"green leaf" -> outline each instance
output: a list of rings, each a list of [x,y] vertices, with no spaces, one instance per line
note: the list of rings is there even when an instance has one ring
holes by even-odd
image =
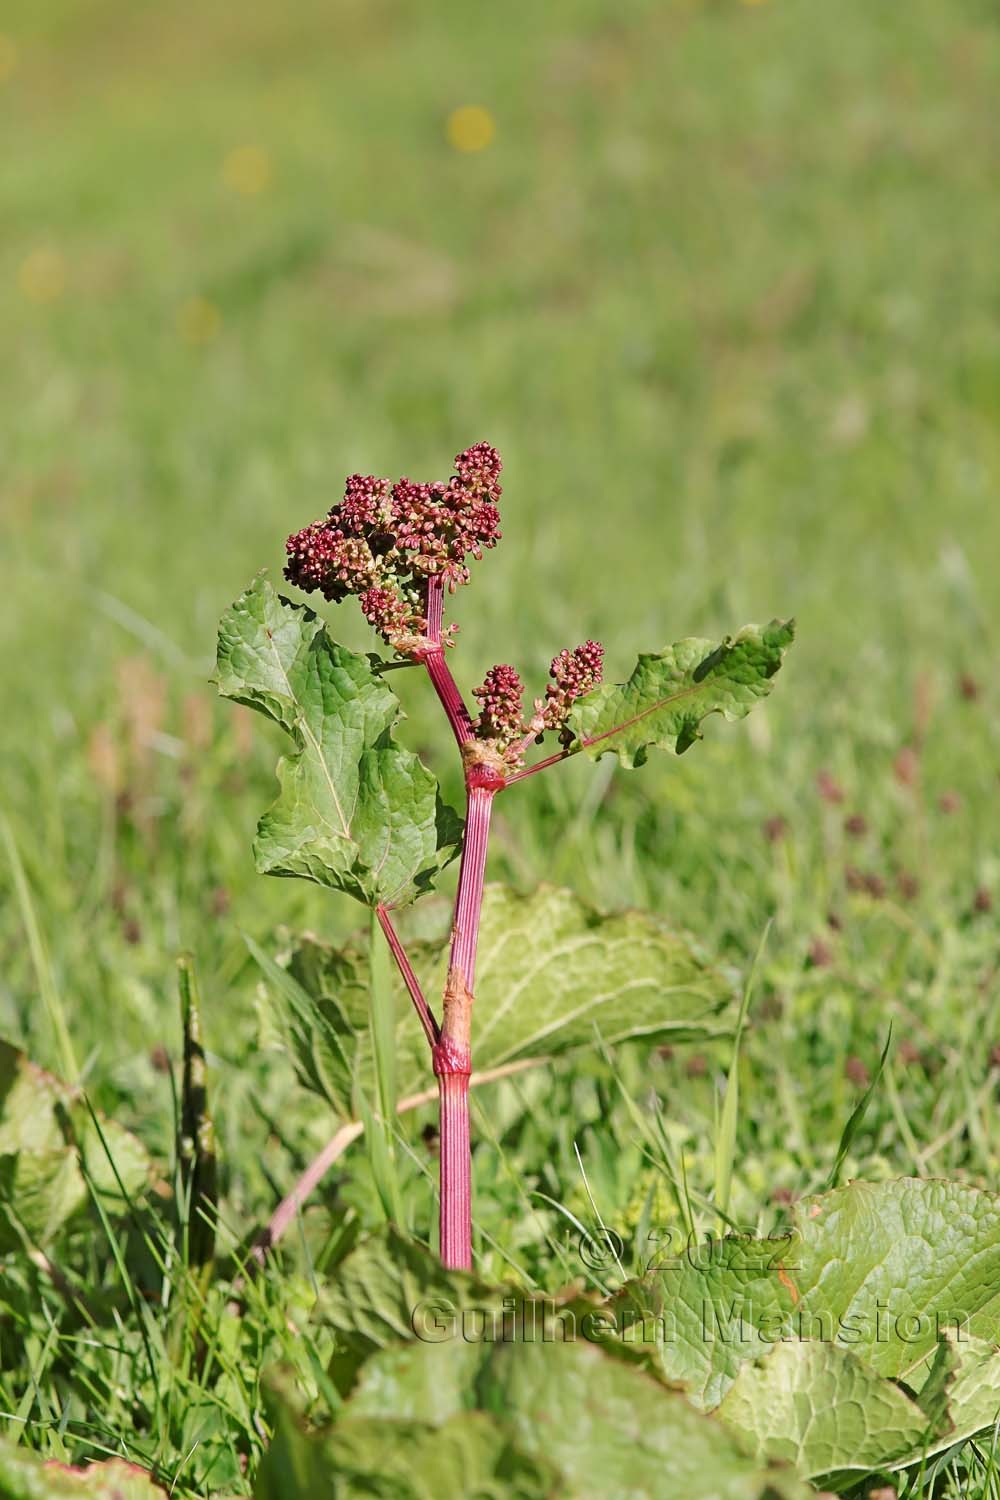
[[[393,1418],[342,1419],[324,1433],[308,1434],[286,1409],[278,1417],[274,1438],[262,1462],[254,1492],[255,1500],[316,1500],[319,1496],[336,1495],[338,1500],[438,1500],[451,1496],[503,1496],[505,1500],[549,1500],[557,1495],[556,1476],[544,1456],[532,1459],[519,1452],[499,1423],[483,1413],[467,1413],[436,1426]]]
[[[896,1385],[882,1377],[849,1348],[818,1342],[783,1342],[766,1356],[745,1365],[719,1408],[719,1417],[759,1459],[781,1459],[794,1465],[803,1477],[843,1486],[853,1476],[894,1467],[901,1461],[919,1461],[928,1437],[928,1416]]]
[[[568,890],[544,885],[527,897],[493,884],[485,892],[480,930],[480,952],[473,1020],[473,1056],[476,1069],[484,1070],[524,1058],[552,1056],[595,1043],[595,1027],[609,1044],[640,1036],[675,1041],[716,1036],[726,1031],[724,1011],[731,1000],[731,985],[686,936],[672,932],[653,917],[635,912],[606,916],[592,909]],[[342,1115],[349,1109],[354,1076],[371,1094],[374,1080],[369,1022],[368,953],[360,941],[337,951],[308,939],[295,950],[287,977],[296,987],[293,995],[267,968],[277,995],[284,993],[293,1050],[303,1082],[323,1093]],[[426,1082],[426,1045],[402,983],[394,972],[397,1077],[400,1095],[413,1092]],[[444,989],[448,942],[410,944],[410,953],[432,1006]],[[305,1018],[307,1005],[313,1006],[313,1024]]]
[[[47,1247],[88,1200],[86,1175],[110,1212],[122,1211],[127,1199],[141,1192],[149,1179],[150,1163],[145,1149],[135,1136],[110,1119],[92,1116],[81,1094],[29,1061],[23,1052],[0,1040],[0,1252],[22,1248],[25,1240],[37,1248]]]
[[[407,1339],[427,1343],[448,1342],[468,1331],[496,1327],[503,1335],[503,1318],[513,1319],[526,1306],[535,1307],[539,1318],[550,1315],[577,1321],[595,1310],[599,1300],[570,1288],[564,1296],[539,1301],[514,1284],[490,1285],[472,1273],[448,1270],[429,1251],[391,1226],[364,1241],[344,1259],[332,1284],[321,1293],[320,1317],[336,1334],[337,1352],[331,1365],[331,1375],[342,1395],[351,1390],[361,1365],[373,1353]]]
[[[422,1426],[443,1436],[465,1432],[483,1412],[503,1425],[516,1453],[555,1469],[565,1485],[554,1492],[578,1500],[627,1494],[637,1500],[657,1500],[665,1493],[685,1495],[686,1500],[801,1499],[806,1492],[792,1473],[751,1460],[718,1422],[697,1412],[687,1400],[623,1359],[623,1345],[605,1344],[610,1316],[596,1296],[533,1297],[515,1286],[489,1286],[470,1273],[445,1271],[427,1252],[392,1229],[358,1246],[339,1268],[335,1283],[322,1294],[322,1317],[335,1331],[340,1352],[332,1369],[346,1400],[333,1427],[323,1438],[330,1473],[350,1473],[337,1435],[382,1433],[393,1454],[398,1432],[410,1437]],[[440,1481],[436,1494],[470,1493]],[[320,1472],[303,1468],[310,1482],[320,1486]],[[423,1461],[422,1449],[414,1449],[413,1465]],[[271,1500],[277,1486],[258,1500]]]
[[[745,1365],[719,1408],[719,1416],[758,1457],[792,1462],[801,1474],[840,1490],[855,1482],[859,1473],[895,1471],[914,1466],[994,1426],[1000,1415],[1000,1358],[991,1345],[968,1336],[960,1342],[953,1334],[939,1345],[931,1374],[916,1400],[846,1347],[817,1341],[780,1343],[768,1356]]]
[[[74,1468],[54,1462],[44,1462],[35,1454],[0,1440],[0,1497],[4,1500],[77,1500],[152,1500],[163,1500],[165,1493],[145,1471],[120,1460]]]
[[[519,1450],[552,1462],[566,1482],[566,1493],[578,1500],[624,1494],[656,1500],[666,1492],[695,1500],[724,1500],[728,1497],[799,1497],[806,1493],[792,1474],[749,1459],[719,1424],[695,1411],[685,1398],[615,1360],[586,1338],[543,1340],[539,1331],[535,1337],[487,1340],[458,1337],[442,1344],[419,1343],[374,1354],[363,1367],[358,1387],[343,1411],[353,1420],[362,1414],[372,1419],[400,1416],[435,1423],[449,1422],[473,1406],[491,1412],[510,1426]]]
[[[491,886],[483,909],[472,1040],[476,1067],[485,1068],[540,1053],[551,1055],[594,1044],[595,1027],[609,1044],[641,1036],[677,1041],[714,1036],[725,1030],[719,1015],[731,998],[730,985],[688,938],[673,932],[655,918],[636,911],[607,916],[586,905],[570,891],[547,885],[524,897],[501,886]],[[443,989],[443,963],[436,976]]]
[[[607,1500],[608,1496],[628,1495],[633,1500],[658,1500],[666,1494],[684,1496],[686,1500],[801,1500],[807,1492],[791,1471],[765,1467],[753,1460],[716,1420],[700,1413],[679,1393],[666,1389],[641,1371],[617,1361],[593,1344],[578,1341],[571,1343],[499,1344],[479,1384],[480,1400],[487,1409],[503,1413],[512,1428],[516,1442],[526,1453],[546,1456],[566,1478],[574,1500]]]
[[[1000,1419],[1000,1356],[993,1344],[970,1335],[960,1336],[950,1332],[940,1346],[929,1376],[918,1396],[918,1403],[933,1422],[936,1436],[928,1448],[929,1456],[977,1434],[994,1428]]]
[[[638,1281],[626,1283],[612,1303],[621,1322],[636,1321],[635,1340],[646,1349],[662,1377],[683,1383],[698,1406],[717,1406],[743,1364],[781,1341],[816,1341],[849,1347],[883,1376],[927,1379],[928,1361],[950,1330],[1000,1343],[1000,1197],[958,1182],[901,1179],[877,1184],[856,1183],[799,1202],[788,1238],[765,1241],[732,1237],[685,1249]]]
[[[863,1355],[879,1373],[898,1378],[916,1370],[950,1329],[1000,1342],[1000,1196],[957,1182],[905,1178],[877,1184],[859,1182],[801,1201],[796,1210],[797,1270],[791,1272],[801,1299],[796,1308],[796,1322],[812,1337],[829,1335]]]
[[[368,905],[400,905],[428,889],[435,874],[455,851],[462,827],[455,814],[442,803],[435,779],[415,755],[394,744],[391,731],[401,716],[400,703],[367,659],[333,642],[316,614],[279,596],[266,580],[259,577],[220,620],[217,682],[221,694],[261,712],[283,728],[295,744],[295,753],[279,761],[280,796],[259,822],[255,847],[257,867],[262,873],[304,877],[349,894]]]
[[[741,719],[772,689],[772,680],[794,635],[794,621],[773,620],[768,626],[748,625],[721,643],[690,637],[658,653],[641,655],[631,677],[624,684],[605,684],[575,702],[567,723],[574,736],[572,749],[584,749],[595,759],[606,753],[616,753],[625,768],[641,767],[651,746],[681,754],[701,736],[701,723],[709,714],[720,713],[728,720]]]
[[[694,1403],[705,1411],[716,1407],[746,1361],[768,1351],[787,1329],[794,1304],[794,1292],[784,1263],[792,1258],[792,1242],[788,1237],[771,1240],[737,1236],[686,1244],[679,1235],[676,1245],[666,1241],[663,1248],[666,1262],[641,1279],[626,1282],[610,1302],[618,1326],[633,1347],[643,1350],[661,1377],[683,1385]]]

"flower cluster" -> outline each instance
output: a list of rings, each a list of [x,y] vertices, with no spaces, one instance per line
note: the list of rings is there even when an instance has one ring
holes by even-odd
[[[452,591],[469,580],[468,558],[479,558],[500,539],[499,512],[501,458],[495,448],[482,441],[456,456],[454,475],[445,483],[417,483],[405,477],[396,481],[357,474],[348,477],[343,500],[332,507],[327,517],[288,537],[285,577],[307,592],[319,591],[334,603],[357,594],[365,616],[390,644],[404,650],[426,628],[425,609],[428,579],[438,578]]]
[[[564,649],[552,661],[549,675],[553,680],[547,685],[543,713],[544,726],[546,730],[558,731],[562,741],[573,738],[566,729],[566,723],[571,705],[576,699],[593,690],[602,681],[604,649],[600,643],[589,640],[572,650]]]
[[[524,751],[533,739],[540,740],[546,731],[558,732],[562,743],[568,746],[573,737],[566,724],[573,701],[597,686],[602,681],[604,649],[599,643],[590,640],[573,649],[563,649],[552,661],[545,696],[534,701],[532,717],[526,722],[524,718],[522,680],[513,666],[502,664],[491,667],[480,687],[473,691],[482,711],[475,725],[477,738],[487,743],[506,763],[509,769],[516,769],[522,764]]]
[[[530,733],[523,719],[523,704],[524,688],[519,673],[511,665],[497,664],[488,671],[482,685],[474,691],[474,697],[480,702],[481,713],[476,727],[478,738],[492,741],[501,753]]]

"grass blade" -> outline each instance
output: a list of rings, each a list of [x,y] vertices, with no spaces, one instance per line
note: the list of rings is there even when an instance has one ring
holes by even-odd
[[[749,1007],[760,963],[770,934],[772,923],[769,918],[762,934],[745,983],[736,1025],[726,1089],[716,1134],[714,1186],[714,1198],[721,1215],[728,1216],[736,1147],[739,1105],[739,1066],[741,1042]]]
[[[890,1023],[888,1035],[877,1067],[870,1083],[847,1121],[842,1134],[833,1168],[826,1184],[827,1191],[838,1185],[840,1174],[856,1133],[862,1122],[869,1104],[882,1075],[886,1062],[891,1042],[892,1028]]]

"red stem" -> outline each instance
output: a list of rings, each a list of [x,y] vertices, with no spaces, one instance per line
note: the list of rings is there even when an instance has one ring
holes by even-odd
[[[439,1084],[440,1114],[440,1256],[447,1268],[470,1269],[472,1264],[470,1139],[468,1093],[471,1068],[471,1015],[479,927],[493,796],[506,784],[499,769],[476,759],[475,726],[446,661],[443,637],[443,586],[438,578],[428,580],[426,604],[426,637],[411,655],[424,664],[462,753],[467,795],[467,810],[454,917],[450,959],[440,1028],[436,1023],[385,908],[378,907],[378,918],[432,1047],[433,1068]]]
[[[440,1037],[440,1028],[424,996],[419,982],[401,941],[393,926],[388,909],[380,903],[376,909],[377,917],[427,1037],[429,1045],[433,1049]]]
[[[448,666],[442,645],[432,643],[425,648],[420,658],[423,662],[450,724],[458,744],[461,748],[474,738],[474,726],[470,715]]]
[[[474,990],[478,936],[493,799],[498,788],[495,784],[482,784],[474,768],[469,774],[467,786],[467,812],[453,925],[449,975],[459,973],[465,986],[470,992]]]
[[[473,722],[446,660],[442,634],[443,614],[443,586],[439,578],[431,578],[428,582],[426,606],[427,629],[426,634],[427,644],[414,656],[425,665],[460,748],[475,738]]]
[[[439,1081],[440,1107],[440,1254],[444,1266],[456,1269],[472,1268],[471,1175],[468,1087],[471,1068],[471,1016],[478,939],[492,803],[497,786],[479,784],[475,768],[467,772],[467,813],[440,1039],[433,1050],[433,1067]]]
[[[523,780],[555,764],[560,763],[576,752],[575,750],[565,750],[552,755],[524,769],[515,772],[506,777],[507,786]]]
[[[448,1269],[472,1270],[471,1219],[471,1162],[468,1072],[439,1072],[440,1185],[439,1252],[442,1263]]]

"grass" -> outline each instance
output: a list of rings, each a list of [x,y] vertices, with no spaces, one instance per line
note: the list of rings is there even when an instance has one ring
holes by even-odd
[[[216,617],[262,563],[277,573],[284,534],[326,509],[351,469],[437,474],[461,445],[487,436],[505,455],[505,540],[458,602],[457,676],[469,689],[494,659],[515,660],[539,686],[555,649],[589,635],[604,640],[612,673],[628,671],[636,649],[794,611],[800,640],[763,715],[633,777],[574,764],[530,781],[500,807],[493,879],[566,882],[596,904],[656,909],[745,977],[768,919],[773,923],[741,1047],[738,1119],[720,1101],[732,1048],[666,1057],[631,1049],[503,1083],[478,1101],[476,1185],[482,1268],[553,1285],[584,1270],[564,1211],[617,1228],[632,1270],[657,1227],[681,1222],[689,1200],[706,1228],[714,1182],[727,1179],[737,1221],[770,1224],[787,1195],[822,1186],[892,1024],[891,1055],[845,1161],[844,1175],[948,1174],[995,1186],[1000,1165],[997,1113],[1000,702],[996,688],[1000,339],[996,317],[998,14],[985,0],[817,8],[797,0],[503,6],[264,3],[238,13],[218,0],[161,7],[7,0],[0,105],[0,401],[5,840],[0,868],[0,1032],[56,1071],[75,1055],[93,1103],[140,1133],[171,1185],[181,1044],[174,957],[196,955],[220,1153],[225,1272],[330,1129],[279,1053],[241,930],[276,952],[286,928],[345,935],[353,912],[300,882],[259,880],[247,853],[254,817],[270,796],[277,739],[216,702],[208,683]],[[170,1196],[112,1223],[90,1213],[59,1254],[85,1311],[22,1257],[5,1263],[0,1303],[0,1402],[10,1434],[59,1458],[124,1451],[159,1468],[178,1496],[245,1490],[261,1443],[258,1370],[283,1358],[320,1399],[324,1349],[288,1333],[345,1235],[383,1216],[373,1161],[359,1143],[324,1187],[276,1274],[255,1283],[237,1320],[225,1276],[208,1290],[199,1349],[175,1329],[192,1288],[176,1256]],[[393,1160],[405,1223],[422,1234],[432,1220],[434,1158],[421,1111],[402,1120]],[[400,672],[411,737],[458,793],[447,742],[417,684]],[[449,113],[469,103],[490,110],[496,139],[476,153],[449,144]],[[997,1481],[971,1447],[951,1463],[944,1494],[993,1494]],[[359,623],[336,618],[339,635],[366,645]]]

